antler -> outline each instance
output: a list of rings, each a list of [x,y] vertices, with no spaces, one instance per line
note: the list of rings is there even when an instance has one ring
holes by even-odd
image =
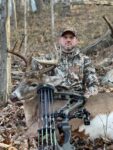
[[[15,51],[18,41],[16,41],[12,50],[7,50],[7,52],[12,54],[22,59],[25,63],[25,66],[27,69],[28,63],[25,57],[20,54],[17,52],[15,52]],[[23,36],[23,37],[20,44],[18,51],[20,51],[20,50],[22,46],[22,44],[24,40],[25,36]]]
[[[7,51],[7,52],[17,56],[22,59],[25,63],[25,67],[29,66],[27,65],[27,61],[24,56],[21,55],[15,52],[8,50]]]
[[[16,47],[17,43],[17,40],[12,50],[8,50],[7,52],[17,56],[22,59],[25,63],[26,70],[25,71],[25,76],[38,78],[42,76],[44,74],[55,68],[59,61],[59,55],[56,45],[55,46],[55,52],[56,50],[54,58],[49,59],[49,60],[44,57],[39,57],[37,58],[33,57],[33,54],[27,59],[23,56],[17,52],[14,51]],[[31,62],[33,58],[36,62],[37,62],[43,66],[44,67],[40,70],[32,71],[30,73],[30,69],[29,66],[31,66]],[[23,38],[20,45],[21,45],[20,47],[19,45],[19,52],[21,47],[22,46],[23,41]]]
[[[40,60],[40,58],[37,58],[33,57],[34,60],[43,65],[57,65],[59,61],[61,54],[61,49],[59,53],[56,45],[54,42],[55,50],[55,54],[54,58],[47,60],[49,59],[45,59],[45,56],[43,59],[43,56]]]
[[[36,58],[37,57],[32,57],[32,59],[33,59],[37,62],[43,66],[43,67],[40,71],[39,69],[37,73],[37,71],[33,71],[31,74],[32,77],[39,78],[44,74],[50,71],[55,68],[59,61],[61,54],[61,48],[59,52],[58,51],[58,50],[55,43],[54,42],[55,50],[55,54],[54,58],[49,59],[49,60],[45,58],[45,55],[44,57],[40,57]],[[28,75],[29,77],[29,72]],[[27,76],[27,73],[26,74]]]
[[[54,60],[41,59],[33,57],[34,60],[41,64],[48,65],[54,65],[58,64],[58,60],[52,59]]]
[[[52,65],[52,66],[47,67],[37,71],[26,72],[25,75],[27,77],[39,79],[41,76],[42,78],[42,75],[50,71],[56,67],[56,65]]]

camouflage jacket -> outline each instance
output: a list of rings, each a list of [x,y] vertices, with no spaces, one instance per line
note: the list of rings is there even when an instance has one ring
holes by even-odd
[[[69,53],[62,53],[61,59],[58,65],[54,70],[54,75],[59,76],[63,79],[62,80],[61,85],[64,86],[69,87],[70,90],[85,92],[86,91],[93,87],[93,88],[97,88],[98,82],[98,80],[96,74],[95,69],[91,63],[91,61],[89,57],[81,53],[80,53],[79,49],[77,49],[73,52],[68,54]]]
[[[71,91],[76,91],[83,92],[83,93],[90,90],[90,88],[93,88],[97,90],[98,80],[96,75],[95,68],[93,66],[89,57],[81,53],[79,49],[75,49],[73,52],[68,54],[69,53],[62,52],[61,57],[59,63],[55,69],[50,73],[49,74],[49,75],[54,76],[59,80],[60,79],[62,80],[59,82],[60,86],[62,86],[66,87]],[[46,58],[49,59],[48,55]],[[90,94],[93,95],[93,94],[94,93]]]

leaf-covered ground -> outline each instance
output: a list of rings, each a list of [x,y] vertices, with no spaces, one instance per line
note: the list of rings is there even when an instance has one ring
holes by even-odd
[[[0,110],[0,150],[32,150],[36,150],[37,138],[37,137],[33,139],[31,137],[28,141],[28,137],[25,137],[25,132],[27,132],[27,128],[25,123],[25,119],[24,115],[23,106],[18,106],[10,104],[9,103],[6,107]],[[111,140],[100,139],[96,139],[93,141],[90,140],[86,137],[77,135],[76,131],[73,131],[72,134],[72,138],[71,142],[74,144],[77,149],[78,150],[113,150],[113,141]],[[12,146],[12,149],[11,148]]]

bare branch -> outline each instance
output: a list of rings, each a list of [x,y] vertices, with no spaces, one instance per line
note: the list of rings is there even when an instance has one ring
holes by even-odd
[[[113,38],[113,27],[110,22],[106,16],[103,16],[104,21],[105,20],[111,31],[111,35]]]

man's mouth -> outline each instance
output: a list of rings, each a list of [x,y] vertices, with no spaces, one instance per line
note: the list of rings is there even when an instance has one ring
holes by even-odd
[[[66,43],[66,46],[71,46],[71,44],[70,43]]]

